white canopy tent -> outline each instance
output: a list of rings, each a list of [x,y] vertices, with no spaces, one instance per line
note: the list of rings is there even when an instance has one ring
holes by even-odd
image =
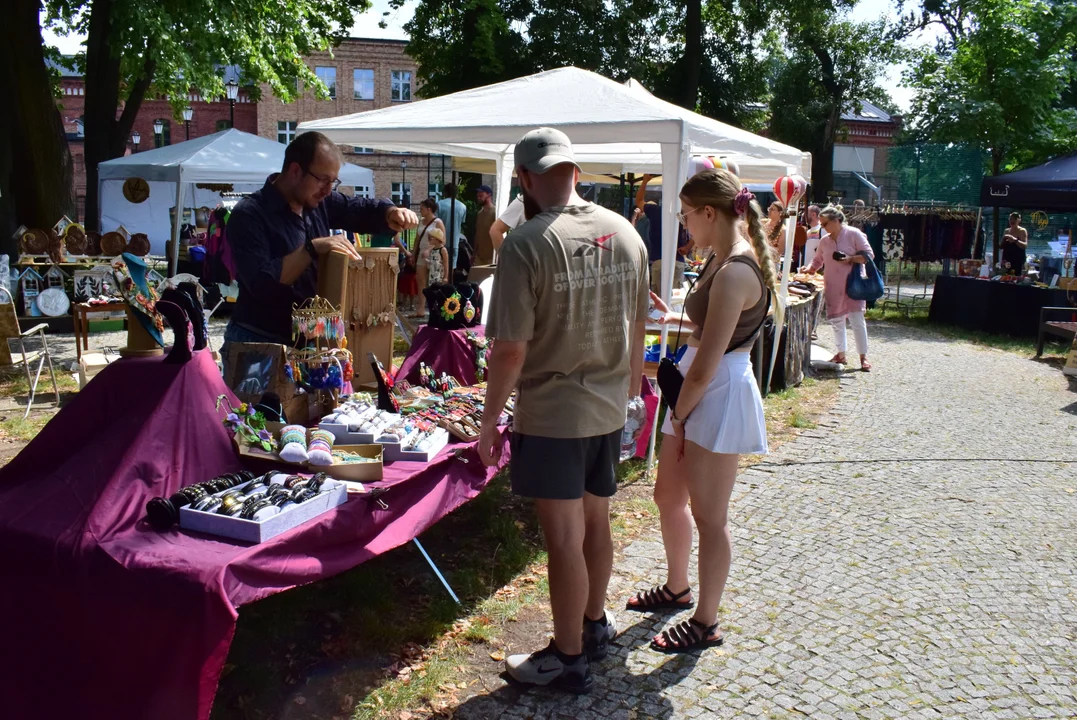
[[[106,188],[106,184],[121,185],[127,178],[142,178],[151,183],[151,198],[154,183],[175,183],[175,215],[171,232],[171,238],[178,238],[184,200],[189,185],[192,204],[198,200],[195,184],[234,184],[260,187],[269,175],[281,171],[286,146],[278,142],[233,129],[229,129],[210,135],[100,163],[98,187],[101,208],[99,222],[107,215],[112,219],[124,212],[106,211],[104,198],[116,203],[126,203],[121,193],[112,188]],[[373,174],[371,170],[345,162],[341,168],[340,175],[343,185],[373,187]],[[169,264],[170,273],[175,275],[179,243],[175,242]],[[168,211],[168,207],[158,204],[155,215]],[[151,236],[151,245],[162,240]],[[140,230],[125,223],[129,230]]]
[[[440,154],[481,162],[480,169],[497,175],[496,207],[499,214],[509,201],[514,145],[527,131],[542,126],[554,127],[566,133],[573,142],[574,153],[584,172],[594,176],[640,172],[660,173],[666,183],[677,189],[686,181],[692,155],[716,156],[738,163],[741,179],[752,184],[770,182],[792,173],[811,178],[811,154],[703,116],[657,98],[635,81],[621,84],[591,72],[567,67],[475,89],[372,111],[300,123],[298,132],[319,131],[337,143],[388,150]],[[664,257],[672,257],[677,248],[677,193],[667,192],[663,194],[662,244]],[[674,263],[663,263],[661,291],[667,301],[671,298]],[[667,332],[663,330],[661,346],[665,347]]]

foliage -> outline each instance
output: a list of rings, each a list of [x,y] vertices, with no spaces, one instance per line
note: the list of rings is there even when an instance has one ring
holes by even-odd
[[[1052,155],[1077,146],[1077,110],[1062,100],[1077,78],[1077,4],[1047,0],[932,0],[925,2],[921,25],[942,24],[947,34],[935,48],[920,50],[904,80],[916,90],[912,110],[914,128],[925,138],[944,143],[967,143],[990,153],[990,170],[995,174],[1042,161]]]
[[[794,5],[790,15],[790,31],[787,39],[788,55],[778,61],[770,104],[772,137],[813,153],[813,183],[816,199],[824,199],[832,184],[833,147],[842,137],[841,114],[850,109],[858,109],[860,100],[876,98],[885,103],[886,97],[879,88],[882,69],[902,58],[903,50],[899,44],[900,30],[883,19],[869,22],[856,22],[845,18],[843,9],[834,7],[831,15],[802,12],[802,8]]]

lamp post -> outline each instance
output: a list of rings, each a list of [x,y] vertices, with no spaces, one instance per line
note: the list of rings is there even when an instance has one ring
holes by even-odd
[[[239,87],[237,82],[233,79],[226,83],[226,90],[227,96],[230,106],[230,127],[234,128],[234,109],[235,103],[238,97],[238,93]]]
[[[193,118],[193,108],[188,105],[182,110],[182,115],[185,125],[186,140],[190,140],[190,123]]]
[[[410,207],[410,199],[406,193],[405,195],[406,173],[407,164],[406,160],[401,160],[401,167],[402,173],[401,192],[402,206],[406,207]]]
[[[131,136],[131,140],[134,148],[133,152],[137,154],[141,138],[139,131],[134,131]]]
[[[161,147],[163,143],[162,141],[163,127],[163,123],[161,119],[156,119],[153,124],[153,128],[155,137],[155,147]]]

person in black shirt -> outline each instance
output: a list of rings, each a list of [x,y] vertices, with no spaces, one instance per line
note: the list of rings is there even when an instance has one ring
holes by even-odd
[[[389,236],[418,224],[414,212],[394,206],[390,201],[348,197],[336,191],[342,156],[336,145],[321,133],[311,132],[301,135],[287,146],[282,171],[269,177],[262,189],[239,202],[232,212],[226,229],[237,271],[239,295],[224,337],[222,357],[226,362],[230,342],[291,343],[291,316],[293,307],[316,295],[318,257],[332,251],[341,251],[358,260],[360,255],[345,235],[329,235],[332,229]]]

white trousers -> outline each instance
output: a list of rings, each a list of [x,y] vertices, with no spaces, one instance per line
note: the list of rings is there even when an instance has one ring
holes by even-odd
[[[864,312],[851,312],[845,315],[828,319],[833,329],[838,353],[844,354],[847,350],[847,342],[846,319],[852,325],[853,333],[859,355],[868,355],[868,340],[866,322]]]

